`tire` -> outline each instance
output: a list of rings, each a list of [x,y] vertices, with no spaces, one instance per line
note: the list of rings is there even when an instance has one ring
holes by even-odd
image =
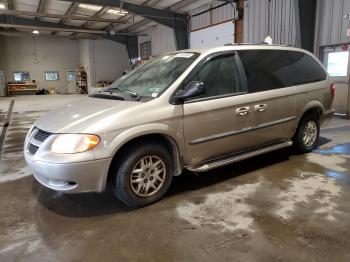
[[[319,118],[316,114],[310,113],[306,115],[305,115],[300,122],[293,139],[294,146],[298,153],[307,153],[312,151],[316,146],[319,137],[320,131],[320,123]],[[307,136],[306,132],[310,133],[309,134],[309,139],[311,140],[307,140]]]
[[[127,205],[131,207],[137,208],[149,205],[161,199],[167,192],[171,184],[174,170],[173,166],[173,162],[167,149],[158,144],[142,143],[143,144],[138,143],[127,148],[123,153],[123,157],[116,161],[120,161],[116,168],[112,182],[113,191],[117,198]],[[164,169],[165,172],[159,172]]]

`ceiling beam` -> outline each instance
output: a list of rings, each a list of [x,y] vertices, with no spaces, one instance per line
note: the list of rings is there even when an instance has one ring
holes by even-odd
[[[118,40],[118,36],[139,36],[136,34],[131,34],[123,32],[119,32],[112,36],[107,36],[108,32],[104,30],[98,30],[88,29],[76,26],[70,26],[54,23],[43,21],[36,20],[25,18],[13,16],[4,15],[0,15],[0,27],[9,28],[35,29],[42,30],[57,31],[74,32],[87,33],[96,34],[103,37],[110,39]]]
[[[101,38],[101,37],[91,34],[80,34],[76,36],[72,36],[54,35],[35,35],[34,37],[39,38],[59,38],[68,39],[66,38],[73,39],[90,39],[95,40]],[[12,32],[0,31],[0,35],[10,36],[29,37],[33,37],[33,36],[33,34],[29,33],[14,31],[16,32]]]
[[[98,22],[117,23],[124,23],[126,22],[117,21],[117,19],[105,19],[93,16],[89,17],[85,16],[67,15],[53,14],[45,13],[31,12],[25,11],[5,10],[0,10],[0,14],[7,15],[14,15],[19,16],[19,15],[35,17],[39,18],[43,17],[54,18],[59,18],[63,20],[72,20],[93,21]]]
[[[171,10],[175,11],[180,9],[197,1],[195,0],[182,0],[184,1],[179,1],[168,8]]]
[[[44,27],[49,28],[53,31],[55,28],[64,29],[73,29],[77,30],[91,32],[92,30],[85,29],[77,26],[69,26],[61,24],[31,19],[20,17],[4,15],[0,15],[0,27],[2,26],[1,24],[5,25],[13,25],[28,26],[32,28]],[[93,34],[99,37],[105,38],[113,41],[121,43],[127,46],[128,53],[130,58],[134,58],[138,57],[138,35],[133,35],[122,33],[118,33],[114,35],[109,35],[106,31],[100,30],[93,30],[96,31],[103,31],[103,33]]]
[[[183,1],[178,1],[178,2],[166,8],[166,10],[177,11],[182,8],[188,5],[195,3],[198,0],[181,0]],[[125,30],[132,31],[136,29],[140,26],[143,25],[149,21],[149,19],[145,18],[147,19],[142,19],[142,20],[136,23],[132,24],[129,26],[122,29]],[[117,29],[118,31],[118,28]]]
[[[47,1],[45,0],[40,0],[37,8],[37,12],[39,13],[43,13],[45,9]]]
[[[127,23],[130,19],[134,19],[134,14],[128,14],[118,19],[121,21],[127,21]],[[156,3],[163,1],[161,0],[147,0],[141,4],[144,5],[153,5],[158,4]],[[111,29],[111,25],[113,30],[118,30],[118,28],[115,29],[113,24],[109,24],[104,28],[107,30]],[[128,27],[123,27],[122,31],[123,30],[124,30],[130,27],[131,26],[126,26]],[[130,24],[132,26],[133,24],[134,23]],[[144,18],[143,20],[145,20]]]
[[[118,0],[69,0],[70,2],[97,5],[107,6],[120,8],[120,7],[137,15],[145,17],[150,19],[156,22],[172,28],[174,28],[174,20],[182,21],[187,23],[187,16],[182,14],[177,13],[169,10],[164,10],[151,7],[144,5],[140,5],[122,1]],[[66,1],[62,0],[60,1]]]
[[[8,6],[8,10],[13,10],[14,9],[13,0],[8,0],[7,2]]]
[[[65,15],[67,15],[68,16],[73,14],[77,9],[79,5],[78,3],[71,3],[70,7],[69,7],[65,13]],[[60,24],[64,24],[65,21],[61,19],[59,22]]]
[[[64,28],[60,27],[52,27],[28,25],[11,24],[5,23],[0,23],[0,27],[7,28],[29,29],[34,29],[48,31],[54,31],[73,32],[83,33],[98,34],[107,34],[107,31],[102,30],[82,29],[72,28],[68,27]]]
[[[71,3],[71,4],[67,10],[66,9],[65,15],[69,15],[68,16],[73,14],[76,10],[77,9],[79,4],[77,3]],[[63,25],[64,23],[65,25],[66,20],[60,19],[58,23]],[[56,32],[52,32],[53,36]]]
[[[102,8],[91,17],[93,18],[100,19],[101,16],[107,12],[107,11],[111,8],[106,6]],[[87,28],[89,24],[89,21],[94,21],[92,20],[87,20],[82,26],[82,27]],[[116,21],[120,18],[113,20],[117,23],[124,23],[122,22],[118,22]],[[107,21],[98,21],[101,22],[109,22]],[[105,20],[109,20],[109,19],[103,19]],[[108,23],[112,23],[114,22],[110,22]],[[111,20],[113,19],[110,19],[110,21]],[[95,21],[97,21],[96,19]]]

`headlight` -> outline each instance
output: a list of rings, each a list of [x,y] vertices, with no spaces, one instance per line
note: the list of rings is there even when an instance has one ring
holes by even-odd
[[[99,136],[95,135],[85,134],[62,134],[57,137],[54,141],[51,148],[54,153],[65,154],[70,154],[79,153],[91,150],[97,146],[100,142],[100,140]]]

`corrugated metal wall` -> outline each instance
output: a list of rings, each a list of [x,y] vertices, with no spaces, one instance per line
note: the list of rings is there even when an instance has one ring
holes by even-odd
[[[227,4],[212,10],[210,12],[206,12],[197,16],[191,16],[197,14],[220,5],[222,5],[222,2],[215,2],[210,5],[206,5],[200,8],[193,10],[190,12],[191,18],[191,31],[217,24],[225,21],[232,20],[234,17],[234,9],[235,11],[233,4]]]
[[[139,44],[147,41],[151,41],[152,52],[152,56],[156,56],[167,52],[176,51],[176,45],[175,38],[173,30],[163,25],[158,24],[142,32],[139,33],[148,35],[146,36],[140,36],[138,39]],[[200,15],[192,18],[191,23],[192,27],[191,30],[202,28],[210,25],[220,23],[234,18],[234,7],[230,4],[226,5],[218,8]],[[222,2],[215,2],[210,5],[206,5],[201,8],[191,11],[190,14],[195,14],[207,10],[211,7],[214,7],[222,4]]]
[[[295,16],[293,0],[249,0],[245,2],[244,13],[244,42],[251,43],[262,43],[267,35],[271,36],[274,44],[292,45],[296,44]]]
[[[344,43],[349,43],[350,40],[346,32],[349,27],[350,30],[350,20],[344,19],[344,15],[350,12],[350,0],[319,0],[320,8],[320,26],[319,45],[321,46],[334,45]]]
[[[151,41],[152,55],[152,56],[156,56],[158,55],[176,50],[175,36],[174,35],[173,29],[167,27],[159,24],[158,24],[154,26],[141,33],[142,34],[147,34],[147,36],[140,36],[139,39],[139,44],[147,41]]]

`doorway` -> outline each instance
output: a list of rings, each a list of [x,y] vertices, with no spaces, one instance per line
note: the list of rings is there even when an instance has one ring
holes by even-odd
[[[323,48],[323,62],[335,86],[335,95],[333,103],[333,107],[336,114],[350,116],[350,85],[349,81],[350,69],[350,56],[349,47],[346,43],[342,45],[339,45],[328,47]]]
[[[76,74],[76,72],[74,70],[70,70],[68,71],[67,72],[67,80],[68,94],[76,94],[77,92]]]

